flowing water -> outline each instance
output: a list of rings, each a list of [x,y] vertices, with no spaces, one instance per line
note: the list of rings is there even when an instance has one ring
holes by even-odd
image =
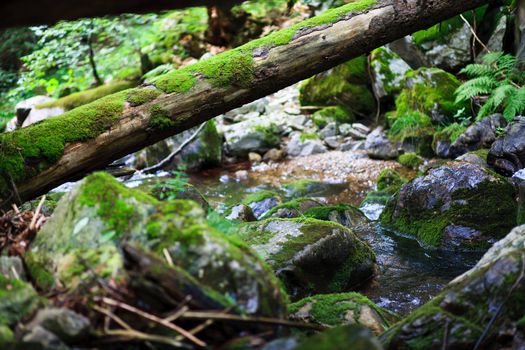
[[[438,293],[452,279],[474,266],[481,256],[481,253],[469,253],[447,252],[425,249],[420,246],[417,241],[396,233],[386,230],[378,225],[377,234],[372,237],[361,237],[372,246],[376,253],[380,272],[374,282],[366,289],[360,291],[381,306],[402,315],[406,314],[425,303]],[[198,188],[207,198],[212,206],[220,211],[228,206],[240,203],[245,194],[264,189],[277,191],[286,195],[282,190],[282,184],[292,181],[298,178],[282,178],[281,174],[277,174],[269,170],[250,171],[247,179],[244,172],[242,181],[237,178],[236,171],[247,168],[248,164],[241,164],[229,170],[223,169],[212,170],[191,177],[190,182]],[[358,205],[363,198],[363,193],[348,190],[353,184],[346,182],[337,182],[332,179],[323,191],[311,194],[311,196],[327,203],[344,203]]]

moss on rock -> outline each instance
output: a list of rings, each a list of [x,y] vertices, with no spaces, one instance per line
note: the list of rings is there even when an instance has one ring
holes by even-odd
[[[366,297],[358,293],[350,292],[351,293],[328,294],[322,294],[302,299],[289,305],[289,311],[292,319],[300,321],[311,322],[327,326],[338,326],[348,324],[360,324],[372,330],[376,335],[380,334],[390,326],[397,318],[395,315],[388,311],[379,307]]]
[[[326,126],[330,121],[334,121],[338,123],[351,123],[355,122],[355,115],[351,112],[345,108],[341,106],[329,106],[331,107],[326,107],[316,112],[312,117],[313,122],[317,127],[322,128]]]
[[[415,153],[406,153],[404,154],[403,154],[398,157],[398,161],[401,165],[417,170],[424,162],[424,160]]]

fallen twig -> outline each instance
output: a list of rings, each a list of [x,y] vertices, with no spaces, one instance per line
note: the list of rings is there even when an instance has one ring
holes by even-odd
[[[131,312],[151,321],[161,325],[178,333],[185,338],[189,340],[196,345],[202,347],[206,347],[206,343],[199,339],[189,332],[182,328],[178,326],[163,319],[132,306],[109,298],[104,297],[102,300],[105,304],[117,307]]]
[[[155,165],[141,170],[141,172],[145,173],[149,173],[154,172],[160,169],[165,165],[168,163],[178,154],[190,143],[193,141],[206,125],[206,122],[201,124],[197,130],[187,139],[174,151],[164,159]]]

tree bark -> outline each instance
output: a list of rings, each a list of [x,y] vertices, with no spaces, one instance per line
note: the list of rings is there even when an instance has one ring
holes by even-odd
[[[188,129],[225,112],[262,97],[370,51],[375,48],[437,23],[458,14],[490,2],[490,0],[443,0],[437,1],[423,0],[380,0],[363,9],[341,13],[337,16],[318,18],[300,24],[288,42],[282,40],[281,32],[270,37],[275,43],[268,39],[237,48],[234,52],[248,54],[253,60],[251,70],[254,78],[245,80],[245,73],[232,77],[230,84],[217,85],[212,78],[204,73],[194,73],[196,83],[186,91],[160,94],[157,98],[138,106],[126,105],[122,114],[108,130],[91,140],[67,144],[61,158],[51,164],[49,160],[39,161],[33,154],[25,160],[25,164],[39,171],[36,175],[32,172],[20,181],[20,176],[14,177],[19,196],[24,200],[34,198],[65,182],[78,179],[93,170],[102,169],[112,161]],[[221,67],[221,72],[228,68],[223,61],[231,53],[227,52],[205,61],[209,65]],[[170,123],[154,123],[160,105]],[[0,189],[5,204],[13,200],[12,192]],[[5,155],[0,134],[0,160]],[[336,10],[351,9],[351,4]],[[39,124],[15,132],[22,132]],[[362,0],[363,4],[371,1]],[[332,22],[324,22],[328,18]]]
[[[49,24],[52,24],[60,20],[73,20],[86,17],[97,17],[107,15],[116,15],[124,13],[140,13],[155,12],[165,10],[198,6],[209,6],[220,3],[239,3],[243,0],[228,0],[224,1],[214,0],[119,0],[112,1],[104,0],[93,0],[89,1],[75,0],[3,0],[0,5],[0,28]]]

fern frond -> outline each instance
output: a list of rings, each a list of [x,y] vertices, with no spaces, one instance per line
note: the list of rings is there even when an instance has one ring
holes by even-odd
[[[510,95],[505,99],[505,107],[503,112],[504,118],[510,121],[516,116],[522,113],[525,109],[525,88],[521,88],[517,89]]]
[[[490,96],[485,103],[480,109],[477,116],[477,120],[480,120],[496,111],[497,107],[494,102],[495,102],[493,96]]]
[[[500,83],[499,81],[492,77],[483,76],[481,77],[475,78],[466,82],[459,87],[458,88],[455,93],[456,95],[456,103],[469,100],[470,99],[477,96],[487,94],[496,88],[497,88]]]
[[[472,77],[489,76],[495,76],[497,72],[496,68],[492,66],[483,64],[472,64],[468,65],[460,71],[461,74],[465,74],[469,77],[474,78]]]
[[[492,52],[484,55],[482,59],[483,63],[487,65],[491,65],[497,62],[504,54],[503,52]]]
[[[497,107],[501,105],[505,100],[516,93],[517,88],[509,83],[511,82],[507,82],[497,87],[492,93],[492,97],[494,100],[494,105]]]

